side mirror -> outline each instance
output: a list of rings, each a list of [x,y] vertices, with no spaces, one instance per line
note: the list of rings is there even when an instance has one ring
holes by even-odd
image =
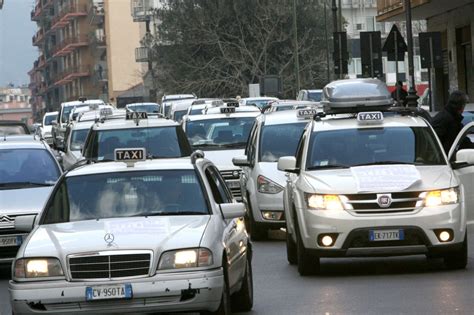
[[[232,161],[235,166],[240,167],[248,167],[250,166],[250,162],[248,160],[247,156],[245,155],[241,156],[238,156],[233,158]]]
[[[64,141],[63,139],[59,139],[57,140],[56,149],[60,151],[64,151],[65,147],[64,146]]]
[[[279,158],[277,166],[278,170],[286,172],[296,173],[298,170],[296,167],[296,158],[292,156],[287,156]]]
[[[245,209],[245,205],[242,203],[225,203],[220,205],[222,213],[223,213],[224,219],[230,219],[244,217],[245,213],[246,213]]]
[[[455,163],[458,165],[474,165],[474,149],[461,149],[463,150],[459,150],[456,154],[456,159]]]
[[[33,230],[34,224],[36,217],[36,215],[27,215],[25,216],[18,216],[15,218],[14,225],[16,230],[24,232],[30,232]]]

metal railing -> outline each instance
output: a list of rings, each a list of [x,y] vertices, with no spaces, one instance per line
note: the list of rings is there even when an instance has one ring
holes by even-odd
[[[154,4],[154,0],[131,0],[131,11],[134,23],[135,22],[143,22],[147,20],[153,14]]]
[[[135,49],[135,58],[136,62],[148,62],[149,58],[149,48],[147,47],[139,47]]]

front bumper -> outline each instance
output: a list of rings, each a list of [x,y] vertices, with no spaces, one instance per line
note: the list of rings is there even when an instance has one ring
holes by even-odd
[[[250,195],[250,200],[253,218],[258,225],[267,226],[268,228],[272,228],[276,229],[281,227],[285,227],[285,223],[283,203],[283,192],[275,194],[264,194],[257,191],[255,193]],[[265,219],[263,216],[262,211],[266,211],[282,213],[280,220]]]
[[[349,257],[372,256],[391,256],[420,254],[441,255],[460,248],[464,239],[466,231],[466,222],[463,218],[461,204],[450,205],[430,208],[423,208],[416,213],[399,215],[361,216],[355,216],[345,211],[325,211],[303,210],[299,212],[303,214],[304,220],[299,220],[300,231],[303,242],[306,248],[321,257]],[[405,235],[404,240],[379,241],[371,241],[368,234],[372,230],[391,230],[402,229]],[[333,246],[325,247],[318,245],[318,238],[325,234],[330,234],[338,236]],[[448,242],[440,242],[434,229],[451,229],[454,237]]]
[[[45,281],[23,283],[10,281],[9,287],[12,309],[15,314],[55,314],[78,313],[122,313],[157,312],[178,312],[207,310],[214,311],[219,307],[222,294],[224,280],[222,268],[206,271],[159,274],[152,277],[120,281],[116,280],[112,281],[89,282]],[[127,282],[132,285],[133,299],[117,299],[93,301],[86,301],[85,295],[86,287],[111,284],[122,284]]]

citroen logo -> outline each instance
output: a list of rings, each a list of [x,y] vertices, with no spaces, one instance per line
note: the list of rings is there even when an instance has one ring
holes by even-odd
[[[2,215],[4,216],[0,216],[0,227],[13,227],[14,225],[14,218],[12,218],[6,215]]]
[[[378,195],[377,201],[378,205],[382,208],[386,208],[390,207],[391,203],[392,203],[392,199],[390,194],[381,194],[383,195]]]
[[[111,233],[107,233],[106,235],[105,233],[104,239],[108,246],[111,246],[113,244],[114,240],[114,235]]]

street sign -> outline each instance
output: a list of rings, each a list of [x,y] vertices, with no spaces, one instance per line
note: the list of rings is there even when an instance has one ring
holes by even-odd
[[[360,32],[361,52],[362,77],[369,78],[381,78],[383,75],[383,65],[381,45],[381,33],[378,31],[374,32]]]
[[[263,95],[270,96],[274,96],[278,97],[281,96],[282,92],[282,83],[281,76],[277,75],[266,75],[260,78],[260,91]]]
[[[391,30],[383,46],[382,50],[387,53],[387,61],[400,61],[404,60],[404,56],[408,49],[404,39],[397,26],[393,25]]]
[[[334,64],[334,68],[335,74],[339,75],[348,73],[348,62],[347,39],[347,32],[334,32],[333,35],[334,51],[333,56]]]
[[[420,54],[421,60],[421,68],[443,68],[443,58],[441,42],[441,32],[426,32],[424,33],[419,33]]]

